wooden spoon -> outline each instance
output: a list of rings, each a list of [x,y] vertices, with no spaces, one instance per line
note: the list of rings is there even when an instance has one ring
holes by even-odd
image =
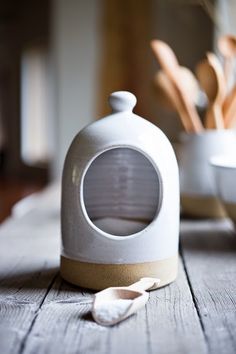
[[[162,69],[171,77],[176,74],[176,70],[179,66],[179,64],[176,55],[168,44],[160,40],[152,40],[150,44],[154,54]]]
[[[190,99],[197,105],[199,100],[199,94],[200,92],[198,83],[193,73],[187,68],[183,66],[179,66],[179,70],[181,71],[181,76],[183,85],[187,88],[185,89],[188,90]],[[176,108],[174,104],[173,106],[173,103],[166,93],[165,88],[162,83],[163,79],[162,76],[167,74],[162,70],[160,70],[155,74],[154,79],[154,84],[156,95],[158,99],[162,106],[172,111],[177,109]]]
[[[235,85],[224,101],[223,108],[223,112],[224,122],[225,128],[229,129],[233,127],[235,125],[236,119],[236,87]]]
[[[196,70],[196,74],[200,83],[202,87],[206,93],[209,101],[209,106],[206,113],[206,120],[205,127],[208,129],[224,129],[224,123],[222,111],[222,107],[226,92],[226,87],[224,75],[223,70],[219,61],[215,54],[211,53],[207,53],[207,58],[202,61],[197,65]]]
[[[158,79],[160,87],[161,87],[164,94],[170,103],[170,104],[178,113],[184,128],[186,132],[190,133],[195,132],[195,127],[194,129],[193,125],[183,101],[180,96],[173,83],[164,71],[160,71],[158,75]]]
[[[153,87],[155,95],[159,104],[164,108],[169,111],[176,111],[176,108],[173,102],[172,101],[171,97],[169,97],[169,93],[167,92],[166,91],[165,86],[162,81],[163,81],[162,75],[163,76],[167,77],[168,82],[169,80],[167,76],[163,70],[159,70],[154,76],[153,81]]]
[[[147,300],[148,302],[149,294],[144,290],[150,290],[158,286],[160,282],[160,279],[154,278],[142,278],[137,282],[127,287],[111,287],[97,293],[94,298],[92,309],[92,314],[95,321],[100,324],[106,326],[113,325],[125,319],[131,315],[146,304]]]
[[[219,38],[218,43],[218,48],[220,52],[224,58],[224,70],[226,81],[228,82],[230,78],[233,71],[233,61],[236,55],[236,36],[232,35],[224,35]]]
[[[161,67],[165,72],[168,77],[171,81],[174,88],[175,93],[175,97],[179,100],[178,106],[182,112],[181,119],[187,132],[202,132],[203,128],[202,124],[197,112],[196,108],[194,104],[189,97],[189,93],[185,86],[183,85],[183,81],[181,75],[181,70],[179,70],[179,66],[178,61],[174,53],[170,47],[166,43],[159,40],[151,40],[151,47],[155,56]],[[184,116],[184,121],[182,120]]]

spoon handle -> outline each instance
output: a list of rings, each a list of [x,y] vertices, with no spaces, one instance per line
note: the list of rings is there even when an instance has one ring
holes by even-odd
[[[235,121],[236,111],[236,85],[232,90],[231,92],[225,100],[223,107],[224,120],[226,129],[227,128],[230,128],[234,125]]]
[[[138,282],[134,283],[126,288],[132,290],[137,291],[143,291],[148,290],[154,287],[158,286],[159,282],[160,284],[160,279],[155,278],[145,277],[146,278],[141,278]]]
[[[206,129],[224,129],[224,121],[222,111],[222,107],[216,103],[213,103],[209,108],[206,113],[206,124],[205,122]]]
[[[198,133],[203,131],[204,129],[193,100],[189,96],[188,91],[185,86],[181,82],[181,73],[178,66],[175,71],[168,72],[169,78],[173,85],[176,92],[176,97],[177,97],[176,101],[177,109],[180,115],[183,124],[187,132],[193,132]]]

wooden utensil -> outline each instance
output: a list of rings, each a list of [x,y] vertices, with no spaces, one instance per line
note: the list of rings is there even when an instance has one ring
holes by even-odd
[[[176,89],[173,83],[164,71],[160,71],[158,75],[158,80],[160,87],[161,87],[164,94],[168,100],[170,104],[178,113],[184,128],[187,133],[195,132],[195,129],[190,118],[187,110],[184,104],[184,102]]]
[[[236,121],[236,87],[235,85],[224,101],[223,108],[223,112],[224,122],[225,128],[229,129],[233,127],[235,125]]]
[[[172,91],[175,91],[175,97],[178,97],[179,102],[178,105],[178,111],[181,110],[181,119],[184,126],[187,132],[202,132],[203,128],[202,124],[197,112],[196,108],[194,104],[189,97],[188,91],[183,84],[181,74],[181,70],[179,70],[179,66],[178,61],[174,53],[170,47],[164,42],[159,40],[152,40],[151,43],[151,47],[155,56],[161,67],[171,81],[174,88]]]
[[[196,70],[196,74],[200,83],[202,87],[206,93],[209,101],[209,106],[206,113],[206,118],[205,127],[208,129],[224,129],[224,123],[222,111],[222,107],[226,92],[226,87],[224,74],[220,63],[217,57],[212,53],[207,53],[207,58],[202,61],[197,65]]]
[[[129,286],[125,287],[114,287],[108,288],[95,294],[92,309],[92,314],[95,321],[100,324],[106,326],[113,325],[125,319],[131,315],[146,304],[147,300],[148,302],[149,294],[144,290],[150,290],[155,287],[160,283],[160,279],[154,278],[142,278],[137,282]]]
[[[226,80],[226,82],[228,82],[230,78],[233,71],[233,62],[236,55],[236,36],[232,35],[224,35],[219,38],[218,43],[218,48],[220,52],[224,58],[224,72]]]
[[[162,69],[171,77],[176,74],[176,69],[177,67],[178,69],[179,65],[176,55],[168,44],[160,40],[152,40],[150,44],[154,54]]]
[[[191,70],[183,66],[179,66],[179,70],[181,71],[181,76],[183,84],[186,88],[187,91],[188,89],[190,99],[197,105],[198,103],[200,90],[199,92],[199,86],[197,81]],[[172,111],[177,109],[176,108],[174,104],[173,106],[173,103],[166,93],[162,83],[162,76],[167,74],[162,70],[160,70],[155,74],[154,79],[154,86],[157,98],[161,105],[168,109]]]
[[[168,77],[163,70],[158,70],[154,76],[153,81],[153,86],[156,98],[157,98],[158,104],[159,102],[161,106],[170,111],[176,111],[176,109],[175,105],[170,96],[168,91],[166,91],[165,84],[165,80],[171,81],[168,78]],[[164,75],[164,79],[163,78]]]

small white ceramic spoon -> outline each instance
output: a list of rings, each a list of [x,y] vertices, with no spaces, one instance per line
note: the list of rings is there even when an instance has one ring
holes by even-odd
[[[144,290],[150,290],[157,287],[160,282],[160,279],[154,278],[141,278],[139,281],[127,287],[111,287],[99,292],[95,294],[92,309],[92,313],[94,320],[98,323],[102,325],[107,326],[113,325],[125,319],[134,313],[139,309],[145,305],[149,298],[149,294]]]

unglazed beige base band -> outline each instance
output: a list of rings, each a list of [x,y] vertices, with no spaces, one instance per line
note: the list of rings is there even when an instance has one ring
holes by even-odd
[[[181,195],[181,204],[183,211],[184,214],[195,217],[202,218],[222,218],[226,217],[226,213],[223,206],[222,205],[218,199],[214,197],[201,197],[185,195]]]
[[[65,280],[81,287],[97,290],[101,290],[113,286],[127,286],[137,281],[143,277],[155,277],[161,279],[159,287],[166,285],[175,280],[177,275],[178,261],[178,255],[167,259],[152,262],[148,262],[137,264],[103,264],[87,263],[74,260],[61,256],[61,275]]]

